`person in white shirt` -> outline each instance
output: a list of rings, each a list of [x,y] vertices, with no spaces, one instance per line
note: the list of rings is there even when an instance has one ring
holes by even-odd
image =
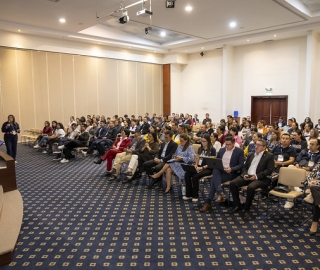
[[[58,124],[57,122],[57,127],[54,134],[49,137],[48,144],[48,152],[51,153],[52,151],[52,147],[53,143],[58,142],[59,140],[59,138],[61,138],[65,136],[65,132],[64,129],[63,124],[59,122]],[[47,153],[46,149],[45,151],[44,149],[43,153]]]
[[[216,133],[212,133],[210,136],[211,141],[213,146],[216,150],[216,153],[218,153],[221,147],[221,144],[219,140],[218,139],[218,134]]]
[[[256,188],[266,189],[270,183],[271,180],[266,177],[272,174],[274,168],[274,164],[273,155],[266,151],[267,143],[264,139],[258,139],[255,145],[255,152],[249,154],[249,155],[242,170],[242,174],[235,179],[231,181],[230,185],[230,189],[233,198],[234,206],[229,212],[233,213],[241,210],[240,204],[239,193],[239,188],[243,186],[248,186],[247,191],[247,195],[246,202],[244,208],[244,219],[250,218],[250,209],[254,196]]]

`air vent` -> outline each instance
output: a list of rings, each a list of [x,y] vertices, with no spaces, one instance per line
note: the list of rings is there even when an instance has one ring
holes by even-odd
[[[264,40],[266,41],[262,41],[265,42],[272,42],[274,40]]]

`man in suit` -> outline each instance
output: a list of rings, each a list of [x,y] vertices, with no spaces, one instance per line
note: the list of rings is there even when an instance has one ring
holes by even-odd
[[[177,143],[172,140],[172,132],[170,131],[166,131],[165,134],[165,139],[164,143],[161,144],[161,146],[160,150],[157,155],[153,160],[146,161],[143,165],[143,169],[145,170],[148,175],[152,175],[154,172],[158,172],[161,170],[168,160],[172,159],[172,157],[175,153],[176,150],[178,146]],[[150,183],[149,187],[153,186],[155,183],[161,180],[161,176],[160,178],[155,179]]]
[[[209,195],[207,201],[200,210],[200,212],[206,212],[212,209],[211,202],[216,192],[218,193],[218,197],[216,202],[225,202],[225,197],[222,190],[221,183],[235,179],[240,173],[244,163],[244,154],[243,150],[235,146],[235,139],[231,136],[227,136],[225,139],[225,147],[221,148],[218,153],[217,158],[222,159],[224,170],[214,169],[211,181],[211,185]]]
[[[146,117],[143,118],[143,123],[140,128],[141,134],[144,135],[149,133],[149,129],[150,125],[148,122],[148,118]]]
[[[103,137],[105,136],[107,132],[107,128],[105,126],[105,121],[101,121],[100,123],[100,127],[97,131],[94,137],[91,138],[89,144],[89,148],[87,152],[87,154],[92,154],[94,149],[103,141]]]
[[[235,179],[230,183],[230,189],[233,197],[234,207],[228,212],[233,213],[240,210],[239,188],[243,186],[248,186],[247,190],[247,194],[246,201],[244,208],[244,219],[250,218],[250,209],[254,196],[256,188],[266,189],[270,183],[270,179],[266,178],[273,172],[274,166],[274,162],[273,155],[266,151],[267,141],[262,139],[258,139],[255,145],[255,153],[250,153],[242,170],[242,174]]]

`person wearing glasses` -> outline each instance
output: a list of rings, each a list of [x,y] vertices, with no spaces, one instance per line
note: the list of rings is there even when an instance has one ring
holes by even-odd
[[[246,201],[244,208],[244,219],[250,219],[250,208],[257,188],[266,189],[270,183],[271,179],[267,178],[273,172],[274,166],[274,162],[273,155],[267,151],[267,142],[262,139],[258,139],[255,145],[255,152],[249,154],[242,171],[241,175],[235,179],[231,181],[230,186],[230,191],[231,191],[234,204],[234,207],[228,212],[233,213],[241,210],[239,195],[239,188],[244,186],[248,186],[247,190],[247,194]]]
[[[231,136],[227,136],[225,139],[225,147],[221,148],[217,154],[217,158],[222,159],[224,170],[214,169],[211,180],[211,185],[209,195],[207,201],[200,210],[200,212],[207,212],[212,209],[211,202],[216,192],[217,192],[218,196],[216,202],[220,203],[225,201],[226,199],[223,192],[221,184],[222,183],[235,179],[241,172],[244,162],[244,154],[243,150],[238,147],[235,147],[235,139]]]

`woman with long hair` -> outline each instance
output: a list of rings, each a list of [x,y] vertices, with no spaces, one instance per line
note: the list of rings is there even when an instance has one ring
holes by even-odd
[[[16,159],[17,149],[18,135],[16,134],[20,133],[20,129],[19,125],[16,121],[14,116],[13,115],[9,115],[8,117],[8,121],[4,122],[2,126],[2,131],[4,134],[4,139],[7,151],[7,154],[13,158],[14,160]]]
[[[44,127],[41,134],[37,137],[36,141],[37,143],[34,147],[35,149],[40,148],[39,144],[43,137],[51,136],[52,134],[52,126],[51,128],[50,123],[49,121],[45,121],[44,123]]]
[[[190,139],[188,135],[184,133],[180,135],[180,144],[177,149],[174,155],[173,154],[173,159],[169,160],[169,163],[166,163],[162,169],[157,173],[151,176],[153,178],[159,178],[162,174],[166,173],[166,182],[167,184],[166,189],[164,193],[169,193],[171,190],[171,185],[172,171],[177,175],[179,179],[184,179],[185,173],[180,163],[181,162],[185,163],[190,164],[194,162],[194,149],[192,145],[190,143]]]
[[[183,200],[192,200],[193,202],[197,202],[199,198],[199,180],[203,177],[211,175],[213,170],[209,168],[204,157],[216,156],[216,150],[213,146],[211,142],[209,134],[204,134],[201,140],[201,146],[198,150],[196,157],[196,161],[194,166],[197,172],[196,173],[188,172],[190,171],[185,172],[186,192],[186,196],[183,196]]]

